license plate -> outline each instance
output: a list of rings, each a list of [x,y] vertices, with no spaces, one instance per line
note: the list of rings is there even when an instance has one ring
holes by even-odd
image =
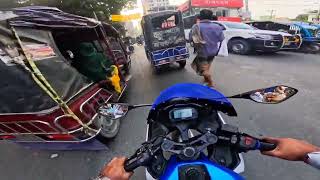
[[[158,65],[165,64],[168,62],[166,60],[162,60],[161,61],[160,60],[158,64],[160,64]]]
[[[176,59],[179,60],[183,58],[182,56],[176,56]]]

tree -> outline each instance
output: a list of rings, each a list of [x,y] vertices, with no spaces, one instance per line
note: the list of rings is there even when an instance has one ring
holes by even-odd
[[[308,14],[302,14],[298,15],[295,19],[297,21],[308,22]]]
[[[122,9],[133,0],[1,0],[0,8],[5,9],[17,7],[34,5],[41,6],[47,6],[56,7],[66,12],[83,16],[90,17],[94,17],[94,11],[100,20],[108,20],[111,14],[119,14]]]

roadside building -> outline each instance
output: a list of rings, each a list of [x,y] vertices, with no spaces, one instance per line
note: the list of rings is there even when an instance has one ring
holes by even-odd
[[[149,13],[162,11],[169,10],[175,10],[176,8],[176,6],[171,5],[169,1],[170,0],[143,0],[142,3],[144,11],[144,14],[148,14]]]

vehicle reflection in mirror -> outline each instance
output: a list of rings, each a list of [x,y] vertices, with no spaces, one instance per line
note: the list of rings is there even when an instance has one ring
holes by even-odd
[[[298,90],[287,86],[279,85],[281,86],[276,86],[268,88],[256,90],[255,91],[247,92],[251,94],[249,94],[250,99],[254,101],[259,103],[270,104],[275,104],[280,103],[288,99],[294,95],[298,92]]]
[[[111,104],[106,104],[106,105],[99,108],[99,114],[103,116],[107,117],[113,120],[120,119],[120,118],[125,116],[128,112],[129,108],[129,104],[121,103],[109,103]]]

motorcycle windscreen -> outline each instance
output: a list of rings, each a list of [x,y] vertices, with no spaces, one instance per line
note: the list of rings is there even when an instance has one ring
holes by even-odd
[[[166,168],[165,172],[163,174],[160,179],[163,180],[175,180],[179,179],[180,180],[195,179],[208,180],[206,179],[217,180],[244,180],[244,178],[239,175],[231,170],[216,164],[204,158],[198,160],[185,162],[181,161],[178,161],[176,157],[172,156],[169,161]]]
[[[29,55],[43,75],[52,87],[65,102],[69,101],[70,99],[80,91],[87,87],[91,82],[90,80],[81,74],[73,67],[69,63],[64,57],[57,47],[50,31],[30,29],[24,28],[16,28],[18,34],[22,41],[23,48],[28,57]]]
[[[31,76],[31,74],[25,70],[23,66],[13,62],[13,58],[17,61],[22,61],[26,58],[21,54],[19,53],[18,48],[15,43],[16,41],[10,29],[6,28],[6,24],[3,20],[0,24],[0,114],[30,113],[49,109],[54,108],[58,108],[58,105],[37,85]]]
[[[217,91],[209,87],[198,84],[188,83],[185,83],[181,84],[177,84],[168,88],[160,93],[160,94],[153,104],[152,109],[153,110],[154,110],[161,104],[163,104],[173,99],[180,98],[186,98],[193,99],[206,100],[214,105],[217,111],[218,110],[228,114],[230,116],[236,116],[236,112],[232,104],[231,103],[224,95]]]

